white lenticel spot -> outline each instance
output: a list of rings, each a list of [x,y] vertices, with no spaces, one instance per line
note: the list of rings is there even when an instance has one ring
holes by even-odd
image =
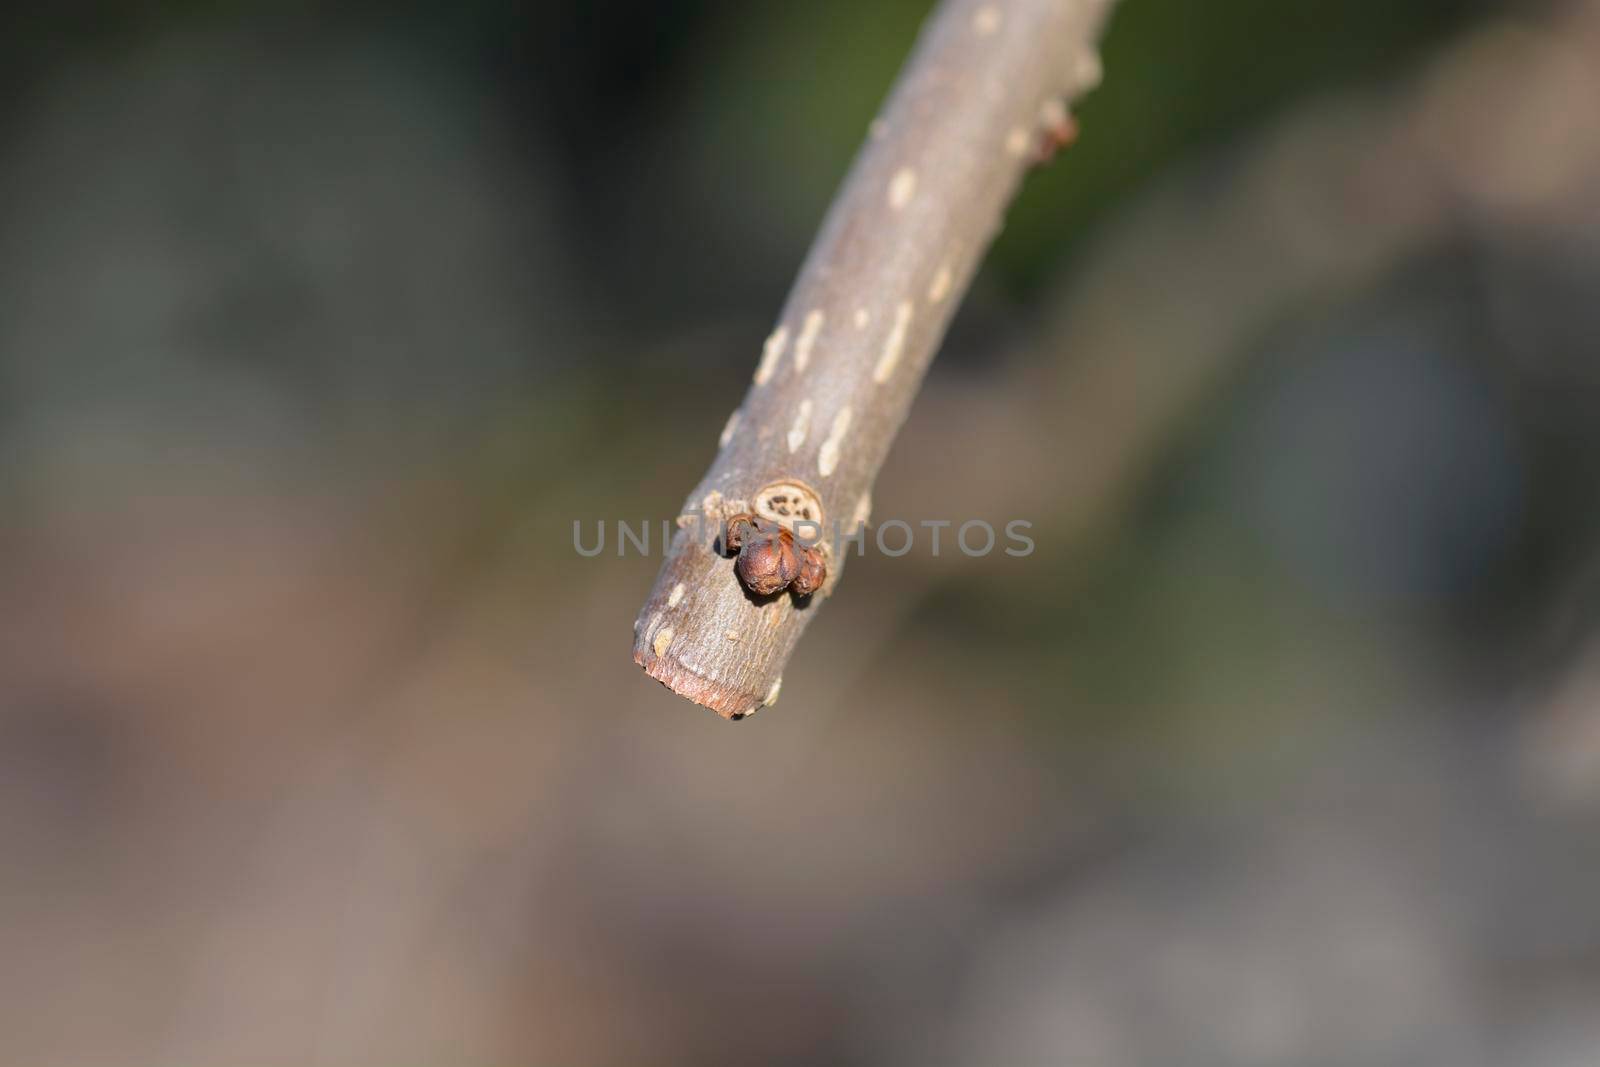
[[[989,36],[997,31],[1002,21],[1002,11],[991,5],[983,5],[974,14],[972,24],[975,31],[981,36]]]
[[[1008,132],[1005,144],[1007,152],[1014,157],[1024,156],[1029,150],[1029,137],[1027,131],[1021,127],[1014,127]]]
[[[781,690],[782,680],[781,675],[773,684],[767,694],[762,703],[763,706],[770,706],[776,703]]]
[[[910,168],[901,168],[893,176],[888,189],[888,201],[891,209],[898,211],[904,208],[915,195],[918,180],[916,171]]]
[[[895,321],[873,373],[873,381],[878,384],[884,384],[892,375],[902,355],[914,307],[910,301],[902,301],[897,308]]]
[[[870,516],[872,504],[870,493],[864,493],[858,501],[853,514],[853,528],[858,528],[866,525]]]
[[[945,264],[941,266],[934,278],[928,293],[929,302],[936,304],[942,301],[950,292],[953,280],[952,271],[949,265]]]
[[[675,585],[670,594],[668,600],[668,604],[669,608],[676,607],[682,600],[685,594],[686,589],[684,583],[679,582]]]
[[[835,416],[831,425],[829,434],[821,447],[819,455],[819,471],[824,476],[830,476],[837,466],[840,456],[842,445],[852,420],[852,409],[846,405]]]
[[[740,412],[736,410],[730,414],[730,415],[719,437],[719,444],[725,447],[731,440],[737,428],[740,418]]]
[[[787,344],[788,331],[786,326],[779,326],[769,337],[764,345],[763,354],[755,374],[754,380],[757,385],[765,384],[772,376]]]
[[[814,310],[807,315],[797,342],[794,356],[796,373],[804,372],[809,361],[812,349],[819,335],[825,320],[823,312],[819,310]]]
[[[796,417],[787,434],[787,442],[790,453],[797,451],[804,442],[809,431],[813,408],[813,402],[809,399],[804,399],[800,402]]]
[[[1091,49],[1086,49],[1077,56],[1074,72],[1075,80],[1080,91],[1087,91],[1098,87],[1103,77],[1102,63],[1098,53]]]
[[[653,641],[652,645],[655,655],[659,658],[665,656],[675,635],[672,627],[666,627],[658,632]]]

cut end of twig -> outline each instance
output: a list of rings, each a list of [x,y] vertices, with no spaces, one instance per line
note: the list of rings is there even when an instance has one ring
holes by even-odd
[[[732,720],[742,718],[776,701],[784,663],[811,612],[813,596],[780,595],[761,597],[751,594],[735,575],[737,563],[687,529],[680,531],[661,575],[634,625],[633,662],[674,693]],[[790,490],[781,497],[784,503],[803,499]],[[810,585],[820,584],[823,574],[812,574]]]
[[[674,693],[715,712],[720,716],[731,721],[739,721],[766,704],[763,696],[707,678],[691,670],[671,657],[651,655],[653,650],[641,643],[635,645],[634,660],[651,677],[660,682]]]

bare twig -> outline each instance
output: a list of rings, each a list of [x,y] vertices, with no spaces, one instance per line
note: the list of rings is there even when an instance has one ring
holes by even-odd
[[[784,665],[816,608],[838,581],[851,536],[868,521],[871,487],[953,313],[1028,165],[1071,134],[1067,102],[1099,82],[1098,36],[1111,0],[944,0],[928,25],[837,197],[763,352],[750,390],[722,433],[720,453],[685,505],[671,553],[635,625],[634,660],[675,692],[735,719],[776,700]],[[755,597],[740,584],[719,540],[725,520],[741,512],[809,517],[820,524],[829,572],[823,589],[812,597]]]

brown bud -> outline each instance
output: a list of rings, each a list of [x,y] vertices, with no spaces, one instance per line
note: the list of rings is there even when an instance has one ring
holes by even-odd
[[[799,596],[807,596],[820,589],[826,578],[826,560],[821,550],[814,546],[807,546],[800,553],[799,571],[791,586],[792,591]]]
[[[792,542],[792,537],[787,530],[780,530],[775,533],[761,533],[743,538],[735,568],[739,577],[750,590],[758,595],[770,595],[783,589],[795,579],[800,570],[800,563]]]

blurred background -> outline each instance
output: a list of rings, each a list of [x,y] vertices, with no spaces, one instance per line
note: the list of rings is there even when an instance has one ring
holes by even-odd
[[[577,557],[572,521],[669,519],[709,461],[812,234],[929,6],[921,0],[346,4],[79,0],[0,13],[0,1060],[21,1064],[969,1064],[1595,1067],[1600,1049],[1600,1],[1125,0],[1105,41],[1106,84],[1080,108],[1080,142],[1028,182],[875,489],[876,517],[1032,520],[1033,556],[861,558],[799,648],[777,706],[734,726],[671,695],[629,662],[630,626],[660,560]]]

